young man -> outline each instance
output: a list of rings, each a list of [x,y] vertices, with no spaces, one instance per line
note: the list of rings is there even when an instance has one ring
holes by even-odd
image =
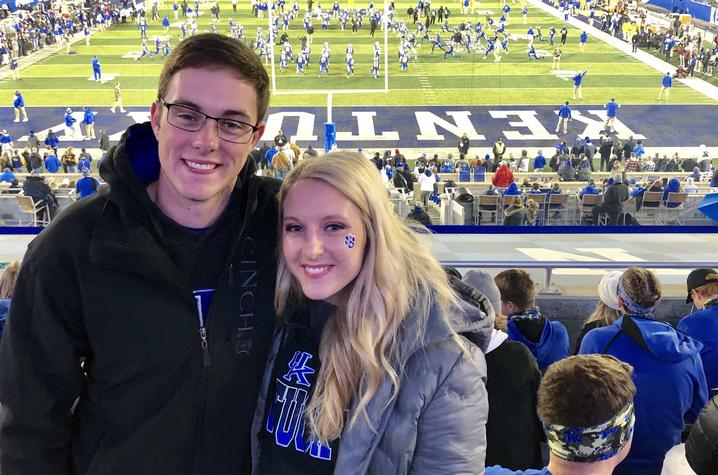
[[[538,392],[538,415],[543,423],[550,451],[548,466],[541,470],[512,471],[496,466],[485,469],[485,475],[506,475],[513,474],[536,475],[574,475],[579,474],[610,475],[630,451],[635,421],[633,400],[637,390],[631,378],[632,367],[611,356],[603,355],[582,355],[567,358],[552,365],[541,380]]]
[[[275,320],[273,309],[277,238],[276,181],[256,176],[254,162],[246,157],[262,137],[269,96],[269,79],[260,61],[245,44],[223,35],[200,34],[181,42],[163,66],[156,100],[151,106],[151,123],[133,125],[102,162],[100,173],[107,185],[66,212],[30,244],[13,298],[12,308],[0,347],[0,463],[10,473],[82,473],[97,471],[139,473],[250,473],[250,428]]]
[[[610,133],[615,131],[615,122],[620,106],[613,97],[609,102],[605,104],[604,108],[606,109],[607,118],[604,124],[604,129]]]
[[[535,303],[536,287],[528,272],[518,269],[511,269],[499,273],[495,278],[495,282],[500,291],[501,299],[501,314],[508,317],[507,331],[509,339],[525,344],[536,359],[540,370],[544,373],[551,364],[564,358],[569,355],[569,345],[567,329],[559,322],[551,321],[542,315]]]
[[[573,92],[573,97],[574,101],[578,96],[579,101],[583,101],[582,94],[582,82],[584,78],[588,72],[588,68],[587,70],[578,73],[572,77],[574,83]]]
[[[670,73],[671,72],[667,72],[665,76],[663,76],[662,80],[662,84],[657,100],[660,100],[665,92],[665,100],[668,101],[670,93],[670,89],[672,88],[672,77]]]
[[[115,81],[114,90],[114,100],[113,105],[111,108],[111,112],[114,113],[116,112],[116,108],[120,108],[120,112],[125,112],[122,101],[120,83]]]
[[[22,122],[28,122],[29,120],[26,110],[25,105],[24,99],[20,91],[16,89],[13,103],[15,115],[15,118],[13,122],[20,122],[22,117]]]
[[[555,131],[557,134],[562,127],[563,134],[567,134],[568,123],[572,120],[571,113],[571,109],[569,105],[569,101],[566,101],[565,104],[560,107],[558,113],[559,119],[556,126]]]
[[[687,278],[687,285],[688,295],[685,303],[691,303],[696,307],[697,311],[685,317],[679,321],[677,328],[691,336],[702,343],[703,347],[700,352],[709,390],[718,395],[718,273],[714,269],[702,268],[691,271]]]

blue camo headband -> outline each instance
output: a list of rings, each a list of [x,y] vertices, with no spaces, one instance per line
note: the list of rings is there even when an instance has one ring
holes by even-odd
[[[622,279],[620,279],[618,285],[618,296],[622,299],[624,307],[628,310],[631,314],[641,316],[649,315],[653,315],[659,301],[654,302],[653,305],[646,307],[641,306],[630,298],[625,290],[622,283]]]

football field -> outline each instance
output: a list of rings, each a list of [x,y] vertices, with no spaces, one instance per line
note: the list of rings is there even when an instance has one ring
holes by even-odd
[[[416,35],[416,57],[410,61],[408,71],[401,71],[398,60],[399,32],[388,31],[388,92],[383,92],[385,67],[381,64],[381,79],[371,78],[370,71],[375,41],[379,41],[384,62],[384,33],[378,28],[374,38],[369,37],[369,22],[366,17],[358,33],[342,30],[338,19],[332,19],[329,30],[322,29],[320,17],[311,19],[314,30],[310,63],[303,75],[297,75],[294,63],[282,72],[278,66],[280,47],[275,45],[276,94],[272,97],[272,106],[324,106],[327,102],[326,94],[303,93],[309,91],[377,90],[377,92],[334,94],[333,104],[337,106],[460,106],[556,105],[571,98],[573,72],[590,68],[583,85],[584,104],[604,104],[613,96],[622,104],[654,104],[662,73],[590,36],[585,53],[579,53],[578,38],[580,31],[570,26],[559,71],[552,71],[549,42],[536,42],[537,50],[547,58],[528,61],[526,33],[529,26],[541,26],[545,40],[552,25],[558,31],[564,23],[529,4],[528,23],[524,24],[520,3],[513,3],[506,30],[511,36],[508,53],[504,53],[500,62],[495,62],[492,53],[485,60],[483,51],[467,53],[463,47],[456,50],[458,58],[448,57],[438,47],[432,55],[430,42],[422,40],[406,11],[413,3],[397,2],[395,19],[406,22],[410,31]],[[15,89],[22,90],[28,106],[108,106],[112,104],[114,79],[121,82],[125,106],[146,106],[154,99],[162,61],[159,57],[136,59],[141,49],[139,28],[129,22],[94,34],[88,47],[81,41],[71,47],[77,54],[67,54],[62,50],[22,70],[20,82],[4,79],[0,84],[0,101],[10,106]],[[244,26],[245,41],[254,44],[258,26],[267,34],[269,20],[252,17],[249,2],[240,2],[237,13],[233,14],[230,2],[220,2],[221,19],[215,23],[219,33],[228,34],[230,18]],[[501,3],[482,2],[473,14],[462,15],[458,1],[444,5],[451,8],[450,28],[479,20],[486,27],[487,11],[498,25]],[[179,43],[181,18],[175,21],[171,3],[165,1],[159,17],[169,16],[172,26],[166,34],[159,21],[149,22],[148,43],[154,52],[154,37],[169,35],[172,47]],[[703,95],[676,82],[671,97],[671,104],[716,104]],[[303,20],[306,5],[303,1],[298,16],[290,24],[287,32],[296,54],[300,47],[300,37],[304,35]],[[331,46],[330,73],[318,78],[318,61],[324,41]],[[354,76],[347,77],[343,51],[351,43],[355,52]],[[210,30],[209,4],[200,4],[199,31]],[[103,82],[92,81],[91,58],[97,54],[102,64]],[[351,10],[369,6],[354,2],[340,5]],[[438,21],[429,27],[431,39],[441,29]],[[443,42],[448,41],[449,33],[441,32]],[[331,9],[332,3],[325,3],[323,7]]]
[[[453,148],[458,136],[466,132],[476,147],[489,147],[501,136],[513,147],[550,148],[562,137],[572,142],[576,135],[598,138],[606,114],[602,106],[613,97],[622,105],[616,132],[617,137],[641,139],[653,152],[695,155],[701,144],[718,151],[718,137],[710,127],[718,118],[718,102],[676,80],[669,101],[655,101],[664,72],[594,37],[591,28],[585,52],[580,53],[578,21],[563,22],[530,0],[525,24],[520,2],[512,3],[505,30],[509,34],[508,49],[497,62],[493,54],[484,55],[485,46],[500,24],[502,2],[475,2],[473,13],[462,14],[459,2],[431,5],[437,11],[441,5],[452,9],[447,32],[437,18],[425,38],[406,11],[417,4],[398,1],[392,27],[386,33],[379,27],[371,38],[368,14],[356,34],[351,31],[351,17],[358,11],[366,12],[370,3],[338,2],[349,14],[346,30],[334,16],[325,30],[315,1],[311,24],[314,29],[309,63],[301,75],[292,61],[280,70],[281,47],[274,38],[274,64],[262,58],[272,79],[272,95],[265,137],[271,138],[281,129],[301,146],[324,143],[323,122],[335,122],[339,148],[383,149],[397,147],[422,150]],[[91,106],[97,117],[97,128],[104,128],[115,141],[131,123],[149,120],[149,106],[154,99],[163,60],[160,53],[138,59],[142,50],[140,28],[129,21],[92,34],[89,46],[79,35],[70,54],[57,46],[41,51],[37,60],[22,67],[20,80],[0,79],[0,103],[4,104],[3,127],[22,144],[32,128],[41,138],[51,129],[60,131],[63,144],[86,145],[83,139],[64,135],[62,120],[65,107],[72,106],[76,119],[82,120],[82,106]],[[244,40],[254,48],[259,28],[266,39],[270,19],[252,16],[250,1],[243,0],[234,14],[230,1],[220,1],[220,20],[212,20],[209,3],[200,4],[197,31],[230,34],[230,22],[243,26]],[[159,17],[168,17],[172,25],[166,33],[160,21],[148,20],[147,45],[154,54],[156,38],[169,38],[172,48],[181,41],[181,24],[186,21],[187,35],[191,29],[191,19],[181,17],[175,21],[171,2],[164,0]],[[455,48],[456,57],[448,56],[442,48],[431,48],[438,33],[445,48],[454,29],[480,22],[486,35],[479,47],[467,52],[463,44]],[[303,0],[286,31],[296,59],[301,48],[307,4]],[[553,134],[557,107],[570,99],[575,116],[567,135]],[[548,40],[551,27],[556,28],[556,46],[563,26],[569,29],[559,69],[552,69],[552,48]],[[417,41],[406,71],[399,64],[402,22]],[[12,102],[14,90],[21,90],[30,113],[30,124],[13,124]],[[527,29],[542,30],[544,41],[534,41],[541,60],[528,59]],[[126,114],[111,114],[114,81],[120,82]],[[582,102],[572,100],[574,73],[585,71]],[[319,75],[319,60],[325,42],[330,48],[329,74]],[[380,47],[380,78],[374,78],[370,73],[376,41]],[[354,74],[348,78],[344,54],[350,43],[354,51]],[[91,61],[96,54],[102,66],[102,81],[93,81]],[[279,10],[270,17],[278,19],[278,35],[283,35],[283,14]],[[286,11],[293,9],[293,3],[287,2]],[[331,10],[334,2],[321,5]]]

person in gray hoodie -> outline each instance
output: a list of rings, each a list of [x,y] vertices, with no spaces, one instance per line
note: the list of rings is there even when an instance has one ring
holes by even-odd
[[[484,473],[488,403],[485,384],[486,364],[482,351],[487,348],[494,320],[488,303],[470,304],[455,296],[441,267],[424,242],[393,213],[372,163],[354,152],[332,152],[322,161],[302,161],[284,180],[279,196],[281,240],[275,300],[281,322],[267,366],[252,430],[253,473],[332,474]]]

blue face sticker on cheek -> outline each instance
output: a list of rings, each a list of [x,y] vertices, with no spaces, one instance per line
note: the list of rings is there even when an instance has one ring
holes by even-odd
[[[354,248],[356,241],[356,236],[350,233],[345,236],[344,244],[350,249]]]

